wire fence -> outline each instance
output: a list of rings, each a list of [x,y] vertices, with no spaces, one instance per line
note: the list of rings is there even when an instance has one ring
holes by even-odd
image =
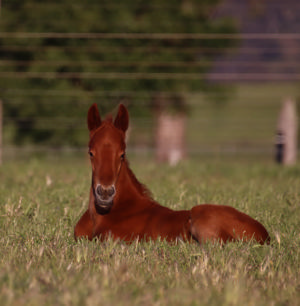
[[[150,80],[175,81],[189,80],[197,82],[204,80],[209,84],[213,85],[227,82],[228,98],[223,92],[213,91],[206,93],[188,90],[180,87],[163,92],[167,94],[179,93],[184,96],[189,109],[186,135],[188,150],[191,154],[210,153],[210,152],[231,154],[239,152],[250,154],[272,154],[273,151],[277,117],[283,100],[287,97],[297,98],[299,94],[297,87],[300,77],[300,33],[202,34],[178,33],[23,33],[1,32],[0,38],[12,39],[12,44],[0,45],[0,78],[3,103],[3,140],[4,156],[11,156],[15,150],[15,123],[20,122],[23,130],[55,131],[59,130],[78,131],[79,140],[73,147],[70,143],[65,150],[82,150],[87,136],[85,122],[85,113],[92,102],[104,103],[109,108],[114,109],[120,101],[125,101],[133,110],[138,104],[140,108],[149,108],[149,101],[156,91],[150,90],[103,89],[83,92],[65,87],[61,89],[51,88],[51,81],[83,80],[114,81],[116,85],[126,81],[145,81]],[[112,48],[110,52],[119,56],[118,60],[88,60],[67,59],[62,61],[43,59],[43,52],[68,52],[79,55],[82,50],[95,54],[108,51],[106,46],[91,47],[62,45],[39,46],[36,41],[44,38],[63,40],[132,40],[139,41],[139,46],[134,46],[135,50],[141,53],[142,60],[126,60],[126,56],[133,47]],[[252,60],[251,55],[264,54],[272,51],[271,47],[260,43],[244,47],[242,57],[236,56],[239,48],[228,48],[222,57],[217,56],[223,50],[218,48],[184,47],[179,48],[162,46],[140,46],[141,42],[146,41],[166,40],[171,41],[183,40],[196,41],[216,39],[246,41],[279,41],[283,44],[285,57],[267,60],[259,59]],[[146,115],[137,113],[132,115],[129,142],[130,149],[140,152],[152,152],[154,145],[155,117],[153,113]],[[20,105],[39,102],[47,107],[53,106],[63,109],[59,116],[36,113],[26,113],[20,114],[6,113],[6,105]],[[214,64],[204,58],[197,61],[181,61],[169,59],[159,60],[151,58],[151,54],[167,51],[183,54],[202,52],[216,54],[217,58]],[[31,64],[31,59],[12,60],[5,55],[11,52],[20,53],[26,50],[39,50],[41,59],[36,62],[40,71],[26,71]],[[52,152],[58,148],[55,141],[48,146],[25,143],[20,152]],[[69,114],[64,105],[70,104],[83,110],[76,114]],[[203,67],[210,68],[209,72],[203,71],[189,71],[190,68],[196,69]],[[23,86],[28,80],[33,81],[31,87]],[[47,82],[47,87],[39,87],[41,81]],[[147,71],[137,71],[147,66]],[[61,66],[65,69],[58,71]],[[31,121],[35,122],[33,127]]]

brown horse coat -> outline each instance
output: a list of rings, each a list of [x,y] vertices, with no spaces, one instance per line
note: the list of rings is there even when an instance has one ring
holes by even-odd
[[[129,167],[125,154],[125,135],[129,122],[128,110],[121,104],[114,122],[109,118],[102,121],[95,103],[88,111],[88,127],[90,132],[89,151],[92,168],[92,182],[90,191],[89,206],[76,225],[74,231],[75,239],[85,237],[91,240],[95,237],[105,239],[109,234],[115,239],[130,241],[137,239],[154,239],[160,238],[173,241],[179,238],[185,240],[194,239],[200,242],[210,240],[224,242],[242,239],[245,241],[254,240],[262,244],[270,240],[269,235],[263,225],[249,216],[229,206],[206,204],[196,206],[189,210],[175,211],[162,206],[152,199],[147,188],[139,182]]]

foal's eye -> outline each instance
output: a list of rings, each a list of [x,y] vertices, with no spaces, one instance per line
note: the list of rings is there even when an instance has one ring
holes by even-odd
[[[125,153],[123,153],[122,155],[121,153],[120,159],[123,160],[125,159]]]
[[[93,157],[94,156],[92,152],[90,150],[88,153],[90,157]]]

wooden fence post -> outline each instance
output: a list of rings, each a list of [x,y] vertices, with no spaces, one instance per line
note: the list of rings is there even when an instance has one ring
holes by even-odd
[[[186,113],[187,109],[185,99],[181,94],[157,93],[153,98],[152,102],[155,116],[156,118],[155,143],[155,154],[157,162],[166,162],[171,165],[175,165],[180,161],[186,157],[186,127],[187,117]]]
[[[292,165],[296,163],[297,155],[297,113],[295,100],[287,99],[283,104],[280,112],[277,125],[276,138],[276,161],[285,165]]]
[[[185,139],[186,119],[186,114],[169,114],[165,112],[161,112],[157,114],[156,133],[156,160],[160,162],[168,162],[171,166],[176,165],[180,161],[186,157]]]
[[[2,158],[3,154],[2,153],[3,149],[2,144],[2,134],[3,130],[2,132],[3,120],[3,112],[2,101],[0,98],[0,166],[2,163]]]

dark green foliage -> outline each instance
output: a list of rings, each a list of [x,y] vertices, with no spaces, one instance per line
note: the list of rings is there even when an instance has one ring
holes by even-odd
[[[58,2],[30,0],[26,1],[2,1],[2,7],[0,24],[2,32],[11,32],[11,35],[3,35],[0,39],[0,60],[1,98],[3,99],[5,116],[14,130],[14,141],[19,144],[30,142],[59,146],[63,144],[74,145],[82,145],[82,139],[74,127],[76,120],[66,126],[52,127],[46,123],[53,117],[85,118],[87,106],[98,101],[101,111],[105,112],[120,101],[125,101],[134,114],[150,115],[149,106],[157,92],[172,92],[171,98],[185,91],[201,91],[207,89],[203,77],[210,67],[212,59],[233,44],[230,40],[196,39],[154,39],[88,38],[83,35],[79,38],[62,38],[50,36],[24,37],[20,36],[16,37],[13,33],[175,33],[232,33],[234,29],[232,22],[224,19],[213,19],[213,13],[218,1],[175,0],[146,2],[144,1],[91,1],[63,0]],[[144,92],[141,100],[139,93]]]

